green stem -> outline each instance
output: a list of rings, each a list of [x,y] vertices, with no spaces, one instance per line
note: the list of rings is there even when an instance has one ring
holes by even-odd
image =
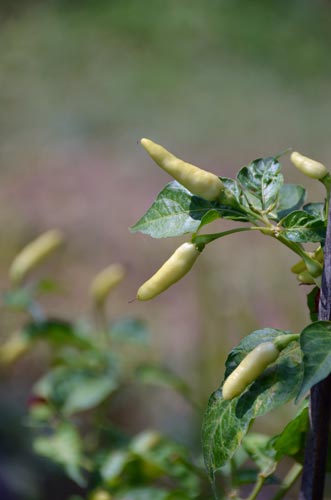
[[[201,235],[197,235],[192,237],[192,243],[196,244],[197,245],[204,245],[224,236],[225,236],[239,232],[249,231],[252,228],[248,227],[241,227],[218,233]]]
[[[109,336],[107,335],[108,325],[108,320],[106,312],[104,306],[104,304],[95,307],[94,312],[95,322],[97,330],[98,330],[100,343],[105,346],[109,343]]]
[[[277,348],[280,351],[286,348],[290,342],[299,340],[300,336],[300,334],[286,334],[275,338],[274,340],[274,344]]]
[[[296,481],[300,475],[302,471],[303,467],[301,464],[296,463],[292,467],[284,479],[281,485],[279,490],[276,494],[272,499],[273,500],[279,500],[283,499],[285,495],[290,489]]]
[[[322,273],[322,265],[311,257],[304,249],[301,244],[296,243],[288,240],[280,234],[270,234],[275,238],[289,248],[303,259],[307,268],[308,272],[310,273],[316,284],[316,285],[320,287],[320,277]]]
[[[258,477],[258,479],[254,488],[251,494],[246,500],[254,500],[256,499],[264,484],[266,479],[261,473]]]
[[[193,235],[192,239],[192,243],[196,244],[197,246],[201,245],[205,245],[215,240],[228,235],[247,231],[256,230],[260,231],[264,234],[272,235],[274,232],[274,230],[268,227],[260,226],[252,226],[248,227],[244,227],[236,228],[226,231],[212,234],[198,235]]]
[[[305,251],[300,244],[287,240],[285,237],[280,234],[271,234],[271,236],[272,236],[279,241],[289,248],[298,255],[302,258],[306,257],[307,255]]]

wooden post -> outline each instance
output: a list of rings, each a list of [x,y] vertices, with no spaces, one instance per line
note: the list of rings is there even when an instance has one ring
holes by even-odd
[[[300,494],[300,500],[323,500],[323,495],[325,479],[331,407],[331,374],[325,379],[317,384],[311,389],[310,398],[310,427],[307,438],[305,453],[305,458],[302,479]],[[318,316],[319,320],[331,320],[331,205],[330,203],[325,247],[324,252],[324,265]]]

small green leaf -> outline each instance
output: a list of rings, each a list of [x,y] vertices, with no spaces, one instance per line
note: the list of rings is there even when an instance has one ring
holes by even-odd
[[[272,448],[270,448],[270,437],[266,435],[259,433],[252,433],[252,432],[243,438],[243,447],[257,466],[264,477],[270,476],[275,470],[277,465]]]
[[[75,329],[72,324],[66,321],[55,319],[44,320],[46,321],[35,322],[31,322],[24,326],[24,330],[29,338],[32,340],[44,340],[53,344],[66,346],[69,345],[81,348],[90,348],[91,344],[88,340],[80,335]]]
[[[270,445],[276,452],[276,460],[279,461],[285,456],[295,456],[296,460],[299,460],[298,454],[304,449],[306,433],[308,429],[309,425],[308,402],[305,403],[296,416],[283,430],[281,433],[270,440]]]
[[[320,288],[316,286],[307,294],[307,305],[309,310],[310,316],[311,321],[314,322],[318,320],[318,312],[319,304],[320,292]]]
[[[307,326],[302,332],[300,338],[300,342],[303,353],[304,372],[302,384],[297,397],[297,401],[308,392],[310,388],[328,376],[331,372],[331,321],[317,321]]]
[[[132,455],[129,451],[125,450],[116,450],[109,453],[104,459],[101,467],[100,472],[102,479],[106,482],[108,486],[114,486],[120,482],[121,476],[125,468],[133,459]]]
[[[155,238],[159,238],[179,236],[188,233],[193,233],[197,231],[204,216],[211,210],[217,207],[217,204],[192,195],[189,191],[176,181],[170,183],[161,191],[152,205],[145,214],[131,229],[132,233],[139,232],[147,234]]]
[[[174,390],[180,394],[185,398],[190,398],[191,390],[188,384],[183,380],[175,374],[166,368],[163,368],[159,366],[149,365],[143,365],[138,367],[135,373],[135,376],[138,381],[145,384],[149,384],[161,386],[170,388]]]
[[[37,453],[54,461],[63,467],[70,478],[76,482],[81,486],[85,486],[86,482],[81,470],[82,452],[82,448],[81,439],[75,427],[68,422],[64,423],[61,423],[51,436],[42,436],[35,439],[34,444],[34,449]]]
[[[233,179],[224,177],[220,177],[224,185],[224,189],[221,193],[218,202],[220,206],[218,210],[219,210],[219,216],[224,217],[222,218],[238,221],[248,222],[250,219],[247,213],[247,208],[242,202],[242,190],[237,181]]]
[[[111,367],[104,367],[100,366],[99,368],[60,365],[54,368],[38,381],[34,388],[34,393],[46,399],[67,416],[75,413],[93,408],[99,404],[115,390],[118,386],[116,371]]]
[[[110,331],[110,335],[112,339],[120,342],[130,342],[145,345],[149,343],[150,337],[150,333],[148,329],[147,324],[143,321],[136,318],[130,317],[124,317],[119,320],[111,325]]]
[[[280,173],[281,167],[280,163],[273,157],[268,157],[270,158],[258,159],[254,161],[240,170],[237,176],[239,182],[243,188],[243,193],[250,205],[254,207],[258,211],[269,211],[277,203],[280,189],[283,183],[283,175]]]
[[[301,208],[305,200],[306,194],[306,190],[302,186],[293,184],[285,184],[280,188],[279,195],[279,199],[277,209],[277,219],[279,220],[283,218],[290,213],[297,210]]]
[[[322,242],[325,240],[326,230],[326,224],[324,220],[319,219],[305,211],[294,211],[281,220],[279,224],[281,227],[281,234],[291,241],[304,243],[309,242]]]
[[[301,352],[297,342],[292,342],[287,348],[282,351],[277,361],[267,368],[263,374],[240,396],[229,401],[222,398],[222,392],[221,388],[212,394],[203,420],[203,443],[205,462],[209,474],[212,479],[215,471],[224,465],[228,459],[232,457],[247,431],[252,420],[259,416],[263,415],[291,400],[296,395],[302,379],[302,373]],[[289,333],[270,328],[257,331],[246,337],[230,354],[226,363],[226,377],[230,374],[247,354],[261,342],[269,341],[278,336]]]
[[[194,468],[189,459],[189,455],[186,448],[168,439],[153,431],[145,431],[140,434],[136,435],[131,444],[130,449],[139,459],[143,464],[147,475],[146,479],[155,479],[167,476],[177,483],[179,487],[186,491],[189,496],[194,498],[198,492],[199,486],[199,481],[194,471]]]
[[[15,289],[4,293],[3,296],[4,305],[14,310],[23,311],[27,310],[33,300],[33,294],[31,289],[25,288],[18,288],[20,289]]]
[[[324,203],[309,203],[303,206],[303,210],[305,211],[317,219],[325,220],[325,210],[324,212],[325,207]]]
[[[116,381],[108,375],[103,376],[93,377],[83,377],[83,380],[79,380],[77,384],[72,387],[72,392],[70,397],[67,397],[62,409],[64,414],[69,415],[82,411],[84,411],[93,408],[99,404],[109,396],[113,392],[117,389],[118,385]]]

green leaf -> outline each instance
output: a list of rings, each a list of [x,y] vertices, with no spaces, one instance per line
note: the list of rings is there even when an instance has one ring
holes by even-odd
[[[219,218],[223,218],[238,221],[248,221],[249,217],[247,216],[246,209],[237,199],[240,193],[238,185],[233,179],[221,178],[224,182],[225,188],[220,197],[219,202],[210,202],[194,195],[189,191],[176,181],[171,182],[161,191],[152,205],[145,214],[135,225],[131,227],[131,232],[141,232],[156,238],[173,237],[196,232],[201,228]]]
[[[250,220],[249,216],[247,214],[247,208],[242,202],[242,190],[237,181],[233,179],[224,177],[220,177],[224,185],[224,189],[221,193],[218,200],[220,207],[219,212],[223,218],[246,222]]]
[[[317,203],[309,203],[303,206],[303,210],[315,217],[317,219],[325,220],[325,204],[316,202]]]
[[[80,335],[75,329],[72,324],[66,321],[55,319],[48,320],[37,322],[32,322],[25,325],[24,330],[29,338],[32,340],[44,340],[53,344],[66,346],[69,345],[81,348],[90,348],[91,344],[88,339]]]
[[[214,392],[210,398],[203,422],[203,443],[205,463],[210,477],[213,478],[215,471],[224,465],[228,459],[232,457],[247,431],[252,420],[259,416],[263,415],[291,400],[296,395],[302,379],[301,351],[297,343],[293,341],[287,348],[282,351],[277,361],[267,368],[261,376],[240,396],[229,401],[222,398],[222,392],[221,388]],[[289,333],[275,329],[267,328],[252,333],[244,339],[230,354],[226,363],[226,377],[230,374],[247,354],[261,342],[268,341],[278,336]]]
[[[305,200],[306,196],[306,190],[302,186],[293,184],[285,184],[280,188],[279,195],[279,199],[277,209],[277,221],[283,218],[288,214],[301,208]]]
[[[281,167],[280,163],[273,157],[262,159],[258,159],[254,161],[240,170],[237,176],[239,182],[243,188],[243,193],[249,204],[259,211],[269,211],[277,203],[280,189],[283,183],[283,175],[280,173]]]
[[[331,321],[317,321],[307,326],[302,332],[300,338],[300,342],[303,353],[304,374],[302,384],[299,392],[297,396],[297,401],[310,390],[310,388],[328,376],[331,372]]]
[[[161,191],[152,205],[145,214],[131,229],[132,233],[139,232],[144,233],[156,238],[160,238],[178,236],[188,233],[193,233],[197,231],[204,216],[211,210],[217,207],[217,204],[192,195],[189,191],[176,181],[170,183]]]
[[[110,334],[112,339],[121,342],[131,342],[145,345],[149,343],[150,337],[150,333],[148,329],[147,324],[143,321],[136,318],[130,317],[124,317],[119,320],[111,325]]]
[[[191,497],[197,494],[199,487],[199,481],[190,462],[188,452],[186,448],[168,439],[153,431],[145,431],[135,436],[132,441],[130,449],[142,462],[144,466],[143,469],[151,474],[154,479],[161,478],[166,475],[173,480]]]
[[[112,366],[95,368],[91,367],[68,366],[64,365],[55,367],[50,371],[35,384],[34,393],[44,398],[49,401],[64,414],[68,416],[75,413],[93,408],[99,404],[113,392],[117,389],[118,384],[116,371]]]
[[[98,405],[117,389],[118,385],[116,381],[107,375],[104,376],[94,377],[85,376],[76,383],[72,389],[71,397],[67,397],[65,403],[62,408],[63,414],[70,415],[82,411],[88,410]]]
[[[270,445],[270,437],[266,435],[259,433],[249,433],[243,440],[243,447],[257,466],[264,477],[270,476],[275,470],[277,465],[277,462],[274,457],[274,453]]]
[[[298,454],[304,450],[306,434],[309,426],[308,402],[305,403],[296,416],[283,430],[281,433],[270,440],[270,445],[276,452],[276,460],[279,461],[285,456],[294,456],[297,461],[302,461],[303,457],[298,457]]]
[[[102,479],[106,482],[108,486],[114,486],[120,482],[122,473],[127,465],[133,460],[132,453],[126,450],[116,450],[109,453],[104,459],[101,467],[100,472]]]
[[[191,395],[191,390],[188,384],[183,380],[175,374],[166,368],[163,368],[159,366],[149,365],[143,365],[138,367],[135,373],[135,376],[138,381],[145,384],[149,384],[161,386],[173,389],[184,397],[190,399]]]
[[[61,423],[51,436],[43,436],[36,438],[33,445],[35,452],[52,460],[62,466],[65,470],[68,476],[82,487],[86,485],[86,482],[81,470],[82,452],[82,448],[81,439],[77,431],[74,426],[67,422],[65,423]]]
[[[326,225],[325,221],[316,218],[316,217],[305,211],[294,211],[283,218],[279,224],[281,227],[281,234],[291,241],[304,243],[309,242],[322,242],[325,240],[326,230]]]
[[[320,293],[320,288],[316,286],[307,294],[307,305],[309,310],[310,316],[311,321],[314,322],[318,320],[318,312]]]
[[[15,289],[4,293],[3,296],[4,305],[14,310],[23,311],[27,310],[31,304],[33,300],[33,295],[31,290],[27,288],[18,288],[20,289]]]

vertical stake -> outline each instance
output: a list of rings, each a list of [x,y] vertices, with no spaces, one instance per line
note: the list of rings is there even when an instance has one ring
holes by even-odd
[[[324,485],[325,481],[330,419],[331,409],[331,373],[328,377],[311,388],[310,395],[310,406],[309,410],[310,418],[310,428],[308,432],[306,444],[304,465],[299,500],[323,500]],[[320,298],[318,320],[331,320],[331,205],[330,203],[324,253],[324,265]]]

